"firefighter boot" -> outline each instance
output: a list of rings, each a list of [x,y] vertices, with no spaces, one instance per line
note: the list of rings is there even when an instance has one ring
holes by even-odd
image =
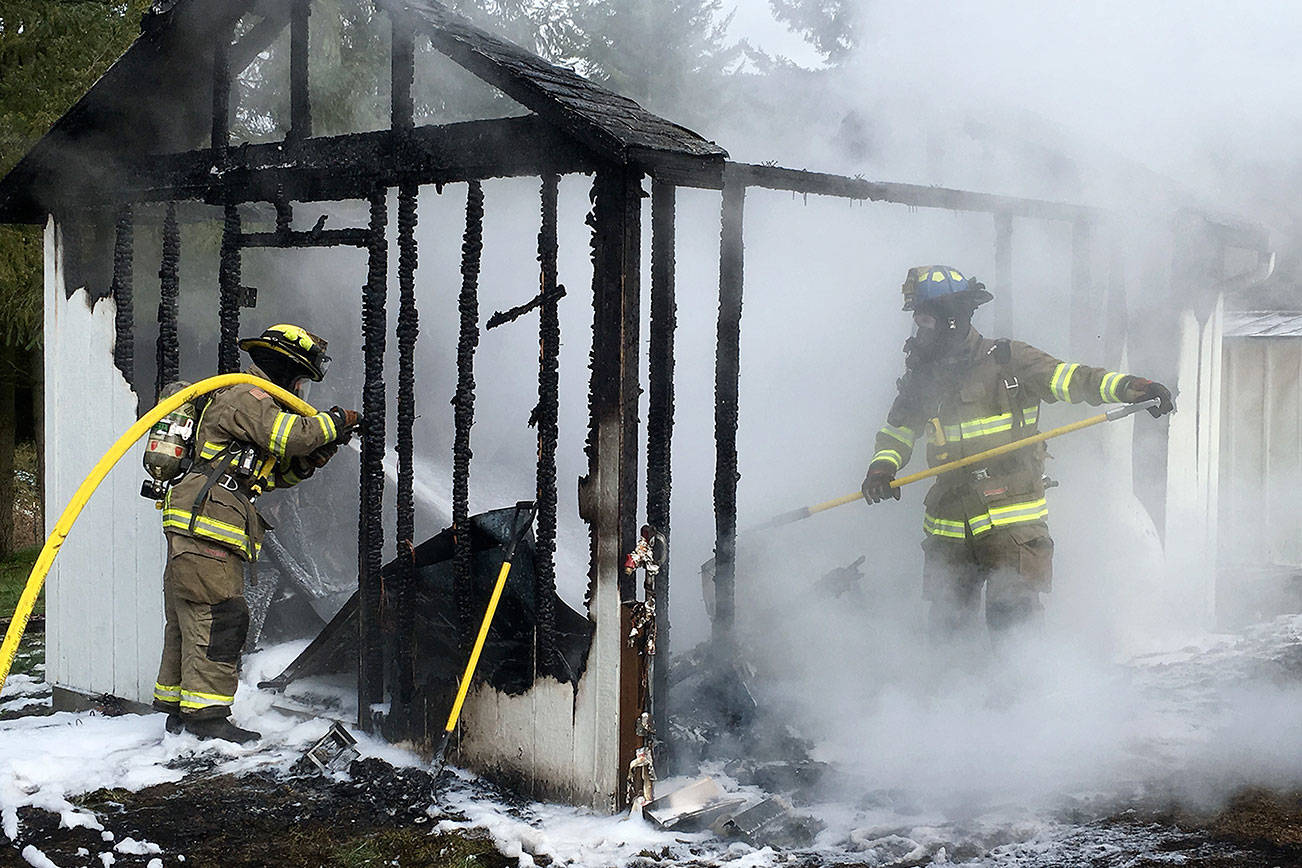
[[[166,717],[165,724],[165,731],[170,734],[180,734],[184,728],[182,715],[178,712],[169,712]]]
[[[222,716],[196,719],[186,719],[183,724],[186,730],[201,740],[214,739],[221,739],[240,744],[245,744],[257,741],[262,737],[258,732],[241,728],[230,722],[229,718]]]

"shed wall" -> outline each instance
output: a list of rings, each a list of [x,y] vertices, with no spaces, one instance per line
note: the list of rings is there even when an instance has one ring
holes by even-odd
[[[1220,473],[1223,493],[1220,515],[1222,534],[1220,561],[1226,568],[1302,567],[1302,429],[1302,337],[1234,337],[1224,340],[1225,365]]]
[[[91,695],[105,693],[144,704],[150,702],[162,636],[162,574],[166,552],[158,512],[138,494],[142,477],[136,449],[123,458],[91,498],[65,542],[47,580],[47,679],[56,687]],[[122,433],[136,421],[137,397],[113,363],[115,302],[110,298],[92,305],[83,287],[66,296],[64,235],[59,223],[51,216],[45,230],[45,323],[46,439],[47,534],[90,470]]]

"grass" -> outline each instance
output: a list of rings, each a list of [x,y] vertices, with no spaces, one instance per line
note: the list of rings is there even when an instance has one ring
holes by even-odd
[[[0,560],[0,620],[8,620],[13,614],[32,567],[40,552],[41,545],[32,545]],[[33,614],[44,614],[44,595],[43,591],[38,598]]]

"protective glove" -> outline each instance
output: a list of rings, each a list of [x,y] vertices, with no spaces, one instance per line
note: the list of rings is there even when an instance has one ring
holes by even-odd
[[[334,406],[328,412],[334,421],[337,433],[333,444],[347,443],[351,438],[353,432],[362,421],[362,417],[356,410],[346,410],[338,406]]]
[[[895,468],[888,461],[878,461],[871,464],[861,488],[865,500],[871,503],[877,503],[889,498],[900,499],[901,495],[900,489],[890,487],[890,483],[895,479]]]
[[[1148,412],[1155,418],[1174,411],[1175,407],[1169,389],[1160,383],[1139,377],[1132,376],[1126,386],[1126,403],[1136,403],[1155,398],[1159,399],[1159,406],[1148,408]]]
[[[337,443],[332,443],[317,448],[306,456],[308,463],[314,468],[319,469],[325,466],[328,462],[336,453],[338,449]]]

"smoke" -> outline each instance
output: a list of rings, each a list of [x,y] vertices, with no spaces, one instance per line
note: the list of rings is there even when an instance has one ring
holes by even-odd
[[[854,801],[866,790],[891,790],[952,813],[1008,802],[1053,805],[1069,793],[1127,791],[1161,782],[1210,799],[1245,781],[1296,785],[1302,772],[1284,749],[1302,730],[1295,687],[1266,677],[1237,683],[1232,654],[1199,650],[1136,667],[1123,662],[1200,636],[1203,616],[1189,600],[1190,576],[1166,576],[1154,502],[1136,497],[1136,478],[1166,464],[1165,446],[1147,451],[1135,427],[1164,425],[1143,417],[1055,442],[1048,471],[1063,484],[1050,494],[1057,574],[1040,635],[995,651],[980,642],[964,655],[927,633],[920,591],[921,486],[881,506],[853,505],[741,541],[737,585],[739,628],[762,683],[758,691],[845,772],[826,795]],[[1117,208],[1125,278],[1109,288],[1128,315],[1125,357],[1133,372],[1175,384],[1175,313],[1188,302],[1170,289],[1170,214],[1186,204],[1273,220],[1281,211],[1241,181],[1250,166],[1279,166],[1298,123],[1278,116],[1302,78],[1292,73],[1291,5],[1220,3],[933,3],[864,4],[862,50],[841,69],[779,70],[726,82],[731,109],[700,131],[740,159]],[[1099,338],[1071,356],[1071,226],[1017,219],[1010,285],[995,286],[991,217],[751,190],[746,199],[746,276],[741,355],[739,526],[857,489],[892,397],[909,326],[897,289],[909,266],[944,263],[978,277],[1012,301],[1013,333],[998,335],[987,309],[973,323],[989,337],[1008,335],[1085,364],[1119,366],[1123,359]],[[713,555],[713,371],[718,279],[719,197],[715,191],[681,190],[678,199],[678,309],[670,647],[684,652],[709,632],[696,567]],[[433,535],[447,523],[463,187],[420,194],[416,454],[418,539]],[[586,530],[577,517],[576,481],[585,471],[591,267],[588,257],[588,177],[564,178],[560,202],[561,359],[559,592],[577,609],[587,580]],[[334,363],[314,402],[356,407],[362,389],[359,302],[364,251],[246,251],[245,282],[260,287],[259,307],[244,314],[247,333],[274,321],[302,322],[329,339]],[[533,497],[536,435],[526,424],[536,400],[537,320],[530,316],[480,336],[470,504],[475,512]],[[488,181],[479,318],[529,300],[537,291],[537,181]],[[194,380],[210,369],[216,345],[196,323],[216,324],[215,294],[183,293],[183,373]],[[356,458],[345,451],[309,485],[345,516],[356,514]],[[853,605],[815,590],[818,577],[865,556],[864,599]],[[364,207],[298,205],[298,227],[329,211],[331,228],[364,225]],[[356,554],[346,522],[321,532],[320,543]],[[1083,416],[1085,408],[1054,406],[1041,414],[1044,429]],[[1101,248],[1090,263],[1095,282],[1109,282],[1110,261]],[[391,242],[390,333],[396,314],[396,245]],[[1296,639],[1268,632],[1259,637],[1262,654]],[[766,5],[753,0],[739,4],[738,27]],[[396,379],[396,340],[386,358],[390,396]],[[215,270],[190,276],[189,285],[215,286]],[[649,209],[644,212],[643,254],[649,251]],[[385,515],[391,523],[393,486],[387,486]]]

